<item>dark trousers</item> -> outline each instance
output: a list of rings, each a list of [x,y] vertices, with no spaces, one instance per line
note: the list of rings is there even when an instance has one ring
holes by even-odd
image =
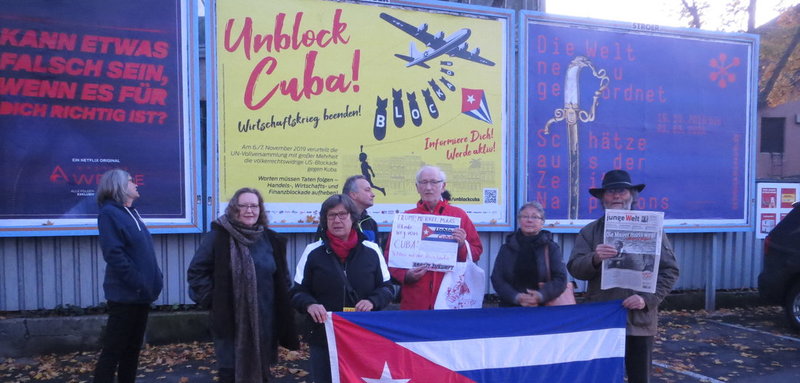
[[[327,344],[310,344],[310,351],[312,370],[312,379],[314,383],[329,383],[332,381],[330,359],[327,347]]]
[[[226,368],[220,367],[218,370],[218,374],[219,382],[222,383],[234,383],[235,381],[235,372],[233,368]]]
[[[108,301],[108,308],[109,314],[102,346],[102,350],[95,369],[94,383],[110,383],[114,381],[114,375],[117,374],[117,383],[134,383],[137,371],[139,355],[143,340],[150,308],[150,304],[132,304]]]
[[[654,336],[626,336],[625,362],[626,374],[628,379],[628,383],[650,383],[650,378],[654,340]]]

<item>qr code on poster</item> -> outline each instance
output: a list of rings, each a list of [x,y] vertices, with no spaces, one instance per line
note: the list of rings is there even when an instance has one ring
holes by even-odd
[[[489,189],[488,188],[483,190],[483,203],[487,203],[496,204],[497,202],[498,189]]]

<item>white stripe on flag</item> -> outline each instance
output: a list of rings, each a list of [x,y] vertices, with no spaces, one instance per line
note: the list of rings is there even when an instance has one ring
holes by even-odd
[[[604,358],[624,357],[625,339],[625,328],[612,328],[589,331],[568,333],[526,336],[419,342],[397,342],[402,346],[435,363],[455,371],[466,371],[483,369],[504,368],[555,364]]]
[[[328,344],[329,358],[331,369],[332,383],[340,383],[340,377],[338,359],[338,349],[336,345],[336,340],[333,322],[332,312],[326,312],[325,328]]]

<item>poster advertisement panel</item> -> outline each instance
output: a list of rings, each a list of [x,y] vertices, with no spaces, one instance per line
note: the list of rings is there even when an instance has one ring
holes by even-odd
[[[779,190],[781,190],[781,208],[787,209],[791,209],[794,202],[798,201],[797,190],[799,189],[796,187],[783,187]]]
[[[761,188],[759,193],[761,202],[760,206],[763,208],[777,208],[777,188]]]
[[[94,196],[100,176],[108,169],[121,168],[130,173],[142,196],[137,202],[137,207],[154,232],[200,231],[198,208],[194,198],[199,176],[193,173],[198,157],[192,157],[195,143],[191,126],[199,99],[188,91],[189,85],[197,83],[196,56],[189,50],[196,30],[194,2],[178,1],[71,1],[16,0],[4,2],[0,35],[0,170],[3,175],[0,187],[0,236],[96,234],[97,203]]]
[[[771,230],[792,210],[792,206],[795,202],[800,201],[797,192],[800,188],[800,183],[773,183],[765,182],[763,183],[757,183],[756,227],[755,231],[757,239],[764,239]]]
[[[209,127],[211,162],[215,164],[211,178],[216,213],[223,211],[231,195],[241,187],[255,187],[263,193],[272,228],[283,231],[310,231],[316,228],[321,201],[340,190],[348,176],[364,175],[377,196],[369,214],[387,231],[394,215],[411,207],[420,199],[415,187],[415,173],[424,164],[439,166],[446,174],[446,187],[452,195],[451,203],[463,208],[481,230],[501,230],[510,228],[510,186],[513,180],[509,173],[510,81],[513,71],[509,60],[512,10],[402,1],[386,4],[312,0],[269,2],[239,0],[211,2],[209,8]]]
[[[634,205],[635,209],[665,212],[665,227],[674,231],[726,231],[745,230],[750,227],[749,210],[752,139],[754,129],[757,37],[744,34],[728,34],[627,23],[619,23],[522,12],[520,72],[525,88],[520,90],[524,102],[520,108],[520,147],[525,166],[520,171],[520,199],[537,200],[543,204],[554,229],[573,230],[604,214],[600,201],[588,193],[588,188],[599,187],[606,171],[619,168],[628,171],[635,182],[647,184]]]

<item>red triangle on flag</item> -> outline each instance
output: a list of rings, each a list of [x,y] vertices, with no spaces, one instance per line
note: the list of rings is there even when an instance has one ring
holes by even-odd
[[[428,224],[423,224],[422,229],[421,235],[421,239],[424,239],[430,236],[433,232],[427,225]]]
[[[462,113],[467,112],[474,110],[479,109],[483,100],[484,95],[484,91],[481,89],[476,89],[462,88]]]
[[[474,381],[454,371],[434,363],[386,338],[344,319],[335,313],[333,315],[340,382],[364,382],[363,378],[376,378],[380,377],[387,362],[393,379],[412,379],[408,382],[427,382],[462,383]]]

